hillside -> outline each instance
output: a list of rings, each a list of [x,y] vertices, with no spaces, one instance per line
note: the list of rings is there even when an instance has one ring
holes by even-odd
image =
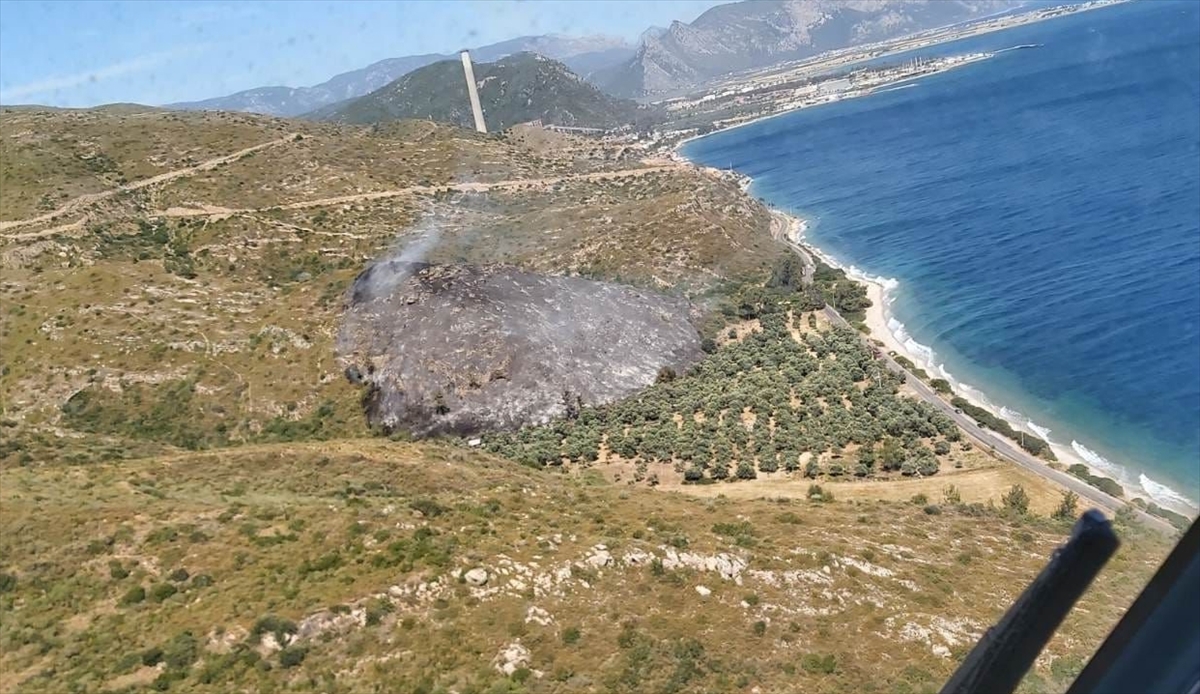
[[[667,29],[645,34],[634,57],[595,76],[595,81],[608,92],[624,97],[638,97],[672,93],[724,74],[804,58],[828,50],[869,43],[961,21],[1018,6],[1019,2],[996,0],[767,0],[729,3],[711,8],[691,23],[673,22]]]
[[[232,94],[198,101],[169,104],[168,108],[184,110],[237,111],[286,117],[302,115],[332,104],[365,95],[416,69],[441,61],[455,59],[455,55],[434,53],[399,57],[382,60],[363,68],[339,74],[322,83],[308,87],[265,86],[241,91]],[[471,53],[481,61],[493,61],[515,53],[531,51],[562,61],[574,72],[586,76],[596,71],[613,66],[629,58],[635,50],[622,40],[603,36],[584,36],[542,35],[521,37],[473,49]]]
[[[238,115],[121,108],[100,110],[0,109],[0,647],[1,691],[392,691],[402,682],[415,691],[924,691],[934,689],[1042,565],[1069,527],[1049,518],[1062,499],[1054,484],[989,456],[880,366],[855,334],[821,319],[825,300],[852,315],[862,308],[862,289],[823,265],[810,275],[778,241],[778,221],[724,173],[645,157],[644,150],[523,126],[491,136],[424,120],[361,126]],[[1167,551],[1165,539],[1145,536],[1121,517],[1126,546],[1041,660],[1025,691],[1061,691]],[[466,390],[432,397],[434,416],[454,422],[489,381],[506,382],[486,414],[529,397],[544,424],[473,440],[409,442],[405,428],[365,417],[381,399],[403,397],[415,376]],[[622,388],[601,407],[564,393],[563,383]]]
[[[451,447],[364,441],[272,446],[84,466],[4,467],[0,472],[0,690],[32,692],[398,691],[515,692],[935,691],[973,643],[1045,563],[1067,528],[1047,521],[941,504],[938,515],[911,503],[699,499],[608,483],[594,475],[561,476]],[[1124,529],[1125,544],[1040,659],[1023,692],[1062,691],[1167,550],[1162,540]]]
[[[735,183],[682,166],[644,163],[628,152],[595,148],[595,143],[543,131],[484,137],[463,129],[411,121],[366,129],[238,114],[6,110],[0,113],[0,305],[0,414],[5,434],[0,456],[5,461],[113,458],[166,450],[366,433],[358,389],[344,378],[334,350],[347,288],[371,261],[422,236],[421,223],[437,223],[441,240],[426,250],[429,262],[505,263],[532,273],[578,275],[699,299],[722,278],[762,272],[781,251],[768,235],[769,214],[740,193]]]
[[[473,68],[488,130],[499,131],[520,123],[536,120],[555,125],[608,128],[652,119],[654,112],[631,101],[612,98],[574,74],[563,64],[532,53],[521,53],[490,63],[477,63]],[[417,70],[359,99],[318,111],[310,116],[318,120],[362,124],[384,122],[405,118],[424,119],[471,127],[473,122],[461,63],[457,60],[446,60]]]

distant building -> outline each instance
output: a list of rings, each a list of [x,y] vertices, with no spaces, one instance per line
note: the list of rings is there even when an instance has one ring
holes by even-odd
[[[840,78],[822,82],[817,85],[817,93],[820,95],[827,95],[839,93],[844,91],[848,91],[851,87],[851,81],[847,78]]]

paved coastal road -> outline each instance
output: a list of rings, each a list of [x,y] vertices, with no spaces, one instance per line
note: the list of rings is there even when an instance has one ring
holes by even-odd
[[[880,355],[889,369],[904,376],[906,383],[919,397],[932,405],[955,422],[967,436],[997,456],[1056,483],[1065,488],[1075,492],[1082,499],[1108,511],[1110,516],[1124,505],[1135,511],[1140,520],[1149,527],[1171,534],[1176,532],[1174,527],[1165,521],[1105,493],[1069,474],[1052,469],[1039,459],[1020,448],[1012,441],[990,430],[980,427],[976,421],[966,414],[959,412],[928,385],[907,370],[886,353],[881,351]],[[781,239],[802,259],[806,267],[804,275],[806,282],[811,282],[812,272],[808,269],[815,266],[811,254],[803,247],[785,236]],[[833,324],[854,329],[835,309],[827,305],[823,311],[828,320]]]

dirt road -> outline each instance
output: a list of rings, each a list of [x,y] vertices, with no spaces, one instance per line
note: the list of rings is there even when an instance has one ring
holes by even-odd
[[[376,200],[414,194],[426,194],[448,190],[458,192],[483,192],[494,190],[514,189],[528,186],[541,187],[572,181],[593,181],[610,180],[684,168],[680,165],[672,164],[610,171],[584,173],[542,178],[514,179],[490,182],[466,182],[432,186],[424,185],[409,186],[402,188],[301,201],[263,208],[230,209],[226,208],[172,208],[159,212],[153,212],[148,216],[179,217],[210,216],[217,214],[241,214],[262,212],[268,209],[292,210]]]
[[[76,211],[123,192],[127,192],[167,182],[175,179],[211,169],[232,162],[245,155],[264,149],[295,141],[296,134],[289,134],[281,138],[249,147],[226,155],[205,161],[193,166],[168,172],[149,178],[123,185],[107,191],[82,195],[69,201],[58,209],[36,217],[11,221],[0,221],[0,231],[23,227],[51,221],[62,216]]]
[[[605,181],[689,168],[681,164],[667,163],[612,171],[606,171],[537,178],[513,179],[490,182],[464,182],[433,186],[419,185],[395,189],[308,200],[260,208],[230,208],[208,205],[196,208],[176,207],[148,213],[148,217],[181,218],[260,213],[270,209],[292,210],[369,201],[416,194],[430,194],[438,191],[481,192],[529,187],[544,187],[564,182],[581,181]],[[291,141],[293,136],[289,136],[204,162],[196,166],[169,172],[108,191],[81,196],[72,200],[57,210],[40,216],[23,220],[0,222],[0,231],[40,224],[79,210],[116,194],[162,183],[231,162],[245,154]],[[4,239],[17,241],[41,238],[80,228],[83,220],[76,221],[47,229],[16,234],[0,234]]]

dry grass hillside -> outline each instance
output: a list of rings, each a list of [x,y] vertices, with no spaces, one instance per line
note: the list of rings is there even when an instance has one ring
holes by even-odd
[[[676,165],[641,161],[578,138],[522,132],[507,136],[483,136],[461,129],[414,121],[364,128],[286,121],[244,114],[9,109],[0,113],[0,350],[0,399],[6,435],[0,457],[19,460],[112,458],[167,449],[365,434],[356,389],[347,384],[334,360],[332,343],[345,289],[371,258],[411,239],[417,228],[443,233],[430,259],[510,262],[530,270],[602,277],[698,296],[724,278],[763,269],[782,251],[767,238],[767,210],[738,194],[735,183]]]
[[[1044,519],[946,509],[934,516],[919,506],[898,502],[702,499],[608,483],[598,476],[536,471],[458,447],[374,442],[263,446],[85,466],[6,467],[0,474],[2,572],[0,579],[0,691],[352,692],[375,691],[472,692],[921,692],[936,691],[971,644],[1040,569],[1068,528]],[[1131,532],[1124,547],[1042,657],[1024,692],[1061,691],[1166,551],[1164,540]]]
[[[770,239],[770,215],[729,177],[529,128],[494,137],[420,121],[356,128],[235,114],[177,113],[126,107],[88,111],[0,109],[0,692],[858,692],[934,692],[975,640],[1038,571],[1069,528],[1047,518],[1059,490],[974,450],[878,365],[854,333],[829,331],[788,253]],[[363,419],[363,388],[351,384],[334,355],[347,287],[371,260],[420,239],[430,262],[508,263],[528,271],[614,280],[688,298],[706,314],[699,368],[659,373],[654,387],[608,408],[582,408],[564,395],[564,419],[483,443],[511,460],[445,442],[414,444],[371,437]],[[1167,539],[1122,526],[1127,544],[1040,660],[1024,691],[1061,691],[1166,554]],[[1029,515],[993,502],[1014,483],[1027,488]],[[838,302],[860,298],[852,283],[833,278]]]

